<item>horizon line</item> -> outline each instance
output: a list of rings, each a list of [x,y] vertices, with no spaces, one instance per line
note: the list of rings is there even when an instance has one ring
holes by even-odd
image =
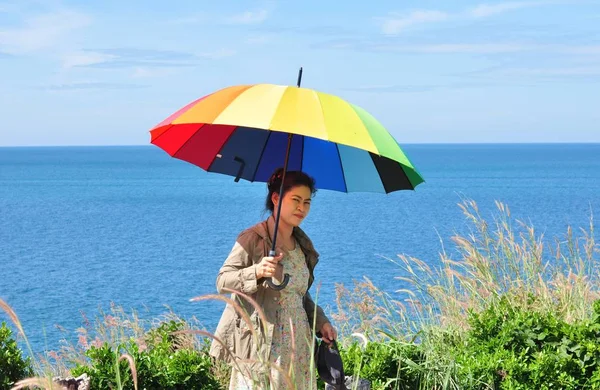
[[[596,145],[600,144],[600,140],[598,141],[539,141],[487,142],[413,142],[401,143],[400,146],[419,145],[503,145]],[[87,147],[92,148],[129,147],[153,147],[159,149],[161,149],[155,145],[149,143],[147,144],[81,144],[45,145],[0,145],[0,148],[4,149],[13,148],[83,148]]]

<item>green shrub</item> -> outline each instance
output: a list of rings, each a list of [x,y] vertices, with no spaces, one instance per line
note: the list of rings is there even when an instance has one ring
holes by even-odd
[[[600,383],[600,345],[596,344],[600,336],[600,303],[596,302],[594,306],[595,314],[592,320],[585,320],[568,323],[551,312],[543,313],[515,308],[508,298],[502,298],[498,303],[492,305],[481,313],[471,313],[469,317],[470,329],[462,342],[451,346],[458,367],[457,381],[463,384],[462,388],[537,389],[575,389],[596,388]]]
[[[134,340],[114,346],[106,342],[99,347],[95,346],[90,347],[86,352],[89,363],[84,365],[78,363],[71,373],[76,376],[86,373],[91,377],[91,387],[98,390],[119,388],[126,389],[133,389],[133,378],[129,364],[126,359],[118,360],[123,354],[127,354],[133,358],[137,375],[138,388],[150,390],[157,389],[219,389],[219,385],[211,371],[212,363],[206,349],[207,345],[202,349],[198,350],[190,345],[180,345],[181,337],[175,336],[173,332],[183,329],[185,323],[177,321],[168,321],[149,331],[143,348]]]
[[[359,377],[370,381],[373,389],[394,389],[415,388],[420,373],[413,368],[423,359],[419,345],[390,341],[392,342],[369,342],[365,349],[356,342],[346,347],[340,346],[341,355],[344,362],[344,370],[347,376]]]
[[[395,340],[380,342],[370,342],[364,350],[357,343],[340,347],[346,375],[357,375],[370,381],[373,389],[461,389],[472,390],[495,389],[517,390],[562,389],[596,389],[600,387],[600,300],[593,304],[594,313],[591,319],[569,323],[552,312],[542,312],[516,307],[509,298],[503,297],[479,313],[471,312],[467,319],[470,328],[464,331],[450,331],[441,327],[432,327],[421,332],[418,343],[408,343]],[[533,296],[530,302],[535,305]]]
[[[24,358],[20,349],[19,349],[15,340],[12,336],[12,332],[5,322],[2,322],[0,329],[0,390],[9,390],[17,381],[33,375],[33,370],[31,366],[30,357]]]

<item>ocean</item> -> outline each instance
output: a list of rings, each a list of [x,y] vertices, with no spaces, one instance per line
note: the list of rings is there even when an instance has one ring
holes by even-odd
[[[91,319],[114,303],[127,311],[136,310],[141,318],[155,318],[171,310],[185,318],[197,317],[207,329],[213,330],[223,308],[222,301],[190,302],[190,298],[215,292],[215,277],[240,231],[264,218],[265,183],[234,182],[232,177],[209,173],[170,156],[154,146],[125,146],[121,147],[26,147],[0,148],[0,297],[15,310],[36,353],[57,348],[65,330],[71,333],[83,324],[83,314]],[[514,218],[530,222],[548,238],[565,236],[567,226],[587,227],[591,213],[600,211],[600,144],[512,144],[440,145],[405,145],[404,149],[426,181],[414,190],[388,194],[317,192],[310,214],[302,226],[313,240],[321,256],[312,293],[327,310],[335,310],[335,284],[351,285],[365,276],[394,297],[405,285],[394,277],[401,275],[399,267],[389,260],[400,254],[412,255],[435,267],[442,249],[452,250],[451,236],[470,228],[458,205],[463,198],[475,200],[484,216],[495,212],[495,200],[507,203]],[[9,319],[1,311],[0,321]]]

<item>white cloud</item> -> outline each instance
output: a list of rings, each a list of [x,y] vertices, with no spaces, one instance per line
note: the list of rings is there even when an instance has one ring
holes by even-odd
[[[517,52],[530,50],[532,46],[512,43],[491,43],[489,44],[438,44],[418,46],[414,48],[417,51],[432,53],[469,53],[480,54],[503,53]]]
[[[492,4],[481,4],[469,9],[454,13],[450,13],[437,10],[419,10],[413,11],[404,16],[397,13],[390,13],[388,17],[382,18],[381,27],[382,34],[390,35],[396,35],[409,27],[421,24],[427,24],[438,23],[456,19],[479,19],[496,15],[510,11],[526,8],[528,8],[568,2],[562,0],[548,1],[517,1]]]
[[[565,50],[567,51],[574,54],[591,55],[600,55],[600,45],[590,45],[586,46],[579,46],[571,47]]]
[[[75,52],[66,54],[63,58],[63,68],[70,68],[80,66],[87,66],[107,62],[113,60],[117,58],[116,56],[102,53],[90,52]]]
[[[252,36],[247,38],[245,41],[246,43],[254,45],[260,45],[265,44],[271,41],[271,37],[267,35],[255,35],[257,36]]]
[[[406,28],[412,26],[419,24],[438,22],[448,19],[449,15],[443,12],[438,11],[416,10],[404,17],[400,17],[397,15],[391,17],[385,18],[382,24],[382,30],[384,34],[393,35],[397,34]]]
[[[109,48],[105,49],[97,49],[92,51],[80,50],[66,53],[63,57],[63,68],[83,67],[101,69],[165,69],[170,68],[193,67],[197,66],[202,60],[216,60],[230,57],[236,54],[236,51],[225,48],[221,48],[216,50],[197,53],[191,52],[184,52],[169,50],[137,48]]]
[[[23,22],[22,26],[16,28],[0,30],[0,50],[12,54],[28,54],[46,50],[53,50],[60,46],[64,46],[72,35],[74,31],[85,27],[91,23],[90,17],[84,14],[78,12],[66,10],[44,14],[26,18]]]
[[[132,78],[151,78],[167,76],[175,73],[174,69],[156,68],[152,68],[136,67],[133,71]]]
[[[441,44],[419,45],[388,45],[382,44],[373,46],[373,49],[380,51],[403,52],[434,53],[450,53],[485,54],[493,54],[519,52],[533,50],[537,48],[532,45],[526,45],[515,43],[501,43],[479,44],[462,44]]]
[[[174,74],[178,71],[174,67],[166,67],[158,65],[156,66],[142,66],[133,67],[132,77],[137,78],[151,78],[162,77]],[[235,51],[227,49],[222,49],[212,52],[207,52],[198,54],[195,58],[202,59],[219,59],[229,57],[234,55],[237,53]]]
[[[17,9],[15,5],[10,3],[2,2],[4,3],[0,3],[0,13],[8,13],[13,12]]]
[[[529,1],[525,2],[507,2],[495,4],[481,4],[465,12],[467,15],[474,18],[480,18],[487,17],[499,14],[510,11],[526,8],[539,6],[546,5],[548,2],[538,1]]]
[[[507,69],[503,71],[503,73],[528,76],[554,77],[567,76],[600,76],[600,67],[565,67],[563,68],[542,68],[520,69]]]
[[[230,57],[235,55],[237,51],[230,49],[219,49],[219,50],[212,52],[206,52],[198,54],[198,57],[209,59],[220,59]]]
[[[351,39],[333,40],[312,46],[319,49],[327,49],[374,52],[412,53],[451,54],[493,54],[516,53],[532,53],[555,54],[570,61],[588,64],[600,64],[600,45],[593,45],[551,44],[510,41],[481,43],[459,42],[421,44],[404,44],[398,41],[375,39],[370,40]]]
[[[210,20],[208,16],[204,14],[190,14],[192,15],[182,16],[182,17],[166,21],[165,24],[170,25],[180,25],[197,24],[204,23]]]
[[[226,19],[226,23],[231,24],[241,24],[245,25],[252,24],[259,24],[265,21],[268,17],[268,10],[260,10],[258,11],[247,11],[243,13],[232,16]]]
[[[252,11],[248,11],[226,17],[218,17],[204,13],[189,14],[163,22],[168,25],[183,25],[206,24],[217,23],[217,24],[240,25],[248,25],[259,24],[263,22],[268,18],[269,14],[268,10],[262,9],[264,10]]]
[[[55,91],[76,91],[80,90],[101,89],[124,89],[128,90],[147,87],[146,85],[126,83],[95,82],[71,82],[69,83],[64,83],[54,84],[38,87],[39,89]]]
[[[481,44],[463,43],[435,44],[413,45],[389,44],[372,44],[368,48],[380,51],[400,52],[439,53],[495,54],[524,52],[535,53],[533,52],[546,53],[567,54],[588,55],[593,58],[600,53],[600,45],[583,45],[577,46],[557,44],[543,44],[525,43],[507,42],[505,43],[485,43]]]

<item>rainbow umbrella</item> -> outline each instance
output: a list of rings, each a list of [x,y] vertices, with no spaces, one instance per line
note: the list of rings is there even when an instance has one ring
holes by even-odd
[[[301,87],[302,67],[299,73],[297,87],[269,84],[236,85],[219,90],[190,103],[151,129],[151,142],[172,156],[198,166],[207,171],[234,176],[236,181],[242,179],[252,182],[266,182],[274,170],[283,165],[283,175],[289,170],[301,170],[314,177],[317,188],[345,192],[371,192],[388,193],[400,190],[411,190],[424,181],[392,135],[367,111],[336,96]],[[290,278],[287,274],[281,286],[268,281],[270,288],[282,289]],[[275,239],[273,239],[271,255],[275,253]],[[275,225],[275,238],[278,225],[278,218]]]

